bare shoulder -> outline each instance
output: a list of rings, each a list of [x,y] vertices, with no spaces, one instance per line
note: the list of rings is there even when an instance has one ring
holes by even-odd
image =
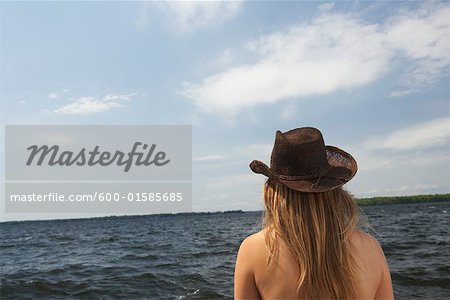
[[[363,277],[366,278],[364,288],[364,290],[372,290],[373,298],[378,299],[394,299],[392,284],[389,268],[383,249],[378,240],[371,235],[358,230],[355,230],[350,237],[351,242],[355,247],[357,256],[362,263]],[[368,281],[373,283],[372,288],[369,288]]]
[[[259,291],[256,285],[255,278],[256,269],[258,265],[260,255],[259,254],[261,239],[264,243],[264,236],[260,232],[246,237],[240,245],[236,261],[234,281],[234,299],[260,299]]]
[[[253,252],[264,244],[264,235],[263,231],[259,231],[259,232],[253,234],[245,238],[241,244],[239,250],[239,252]]]
[[[264,249],[265,251],[265,239],[263,231],[258,232],[253,234],[245,238],[240,245],[238,253],[238,257],[247,264],[255,266],[259,264],[261,259],[263,259],[265,254]]]
[[[376,238],[369,234],[359,230],[354,230],[350,237],[351,242],[356,248],[361,250],[365,252],[366,256],[368,254],[367,252],[368,250],[371,254],[378,255],[383,254],[383,251],[381,246],[379,242]]]
[[[354,247],[356,256],[366,272],[370,270],[370,272],[374,275],[374,279],[378,281],[381,277],[381,273],[383,272],[383,268],[386,261],[384,253],[382,248],[378,240],[371,235],[367,233],[363,232],[359,230],[354,230],[350,237],[350,242]]]
[[[253,278],[255,272],[257,271],[262,259],[264,259],[264,254],[262,250],[264,249],[264,235],[261,231],[245,238],[242,242],[239,248],[238,255],[237,253],[236,267],[239,267],[240,270],[246,270],[246,272],[251,273]]]

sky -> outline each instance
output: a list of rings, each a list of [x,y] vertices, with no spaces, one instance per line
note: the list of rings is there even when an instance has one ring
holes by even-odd
[[[258,210],[262,208],[261,190],[265,177],[251,172],[248,165],[254,158],[269,163],[276,130],[286,131],[295,127],[312,126],[320,129],[327,145],[335,145],[352,154],[358,162],[358,174],[345,186],[355,197],[448,193],[450,189],[450,33],[450,3],[435,1],[363,2],[359,1],[317,2],[296,1],[158,2],[61,2],[1,1],[0,77],[1,124],[104,124],[125,125],[182,124],[193,125],[193,211],[241,210]],[[51,218],[56,216],[5,214],[2,207],[0,220]],[[2,126],[0,167],[4,170],[4,126]],[[0,186],[1,198],[4,192],[3,182]]]

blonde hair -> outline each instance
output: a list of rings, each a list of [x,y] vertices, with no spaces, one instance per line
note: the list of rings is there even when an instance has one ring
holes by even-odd
[[[357,266],[349,236],[363,219],[359,217],[357,204],[349,193],[340,187],[328,192],[316,193],[308,193],[295,191],[279,183],[268,180],[264,185],[263,191],[265,208],[263,219],[263,225],[266,243],[270,252],[268,266],[273,262],[277,261],[281,240],[285,244],[298,264],[299,272],[297,283],[297,293],[301,298],[310,299],[353,299],[358,298],[355,277]]]

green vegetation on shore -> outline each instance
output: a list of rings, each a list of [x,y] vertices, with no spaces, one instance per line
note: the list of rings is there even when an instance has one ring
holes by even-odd
[[[374,205],[395,204],[414,203],[437,202],[450,201],[450,194],[436,194],[434,195],[425,195],[403,196],[377,197],[369,198],[357,199],[358,205]]]

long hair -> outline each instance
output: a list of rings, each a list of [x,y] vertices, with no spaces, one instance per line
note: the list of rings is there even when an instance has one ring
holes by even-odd
[[[263,192],[265,208],[263,219],[263,227],[265,234],[265,240],[270,252],[268,265],[277,261],[281,242],[283,242],[290,251],[298,265],[299,275],[297,282],[297,294],[303,299],[358,299],[356,284],[356,275],[357,266],[352,246],[349,239],[350,235],[363,219],[359,217],[358,207],[352,196],[346,191],[340,187],[328,192],[314,193],[298,192],[269,179],[264,185]]]

